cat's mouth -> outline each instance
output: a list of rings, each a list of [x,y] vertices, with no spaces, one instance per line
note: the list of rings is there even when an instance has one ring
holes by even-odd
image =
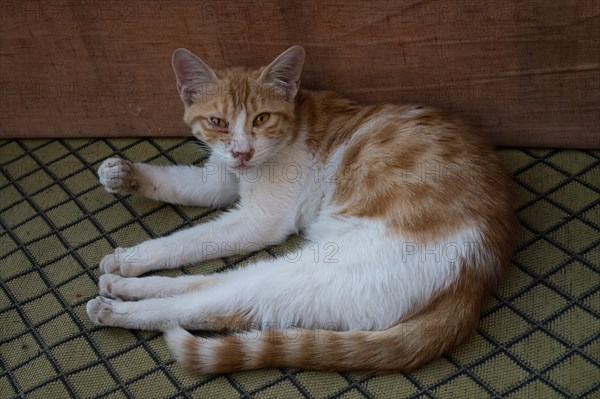
[[[256,167],[260,165],[260,162],[256,162],[256,160],[255,159],[249,160],[240,159],[236,159],[234,163],[233,168],[237,170],[245,170],[249,169],[253,167]]]
[[[234,169],[239,170],[246,170],[253,166],[256,166],[256,164],[243,161],[239,162],[234,165]]]

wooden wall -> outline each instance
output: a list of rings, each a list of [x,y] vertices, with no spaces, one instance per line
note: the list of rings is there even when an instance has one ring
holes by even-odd
[[[215,68],[241,64],[253,66],[265,65],[291,44],[302,44],[308,52],[302,81],[305,87],[333,89],[364,102],[428,102],[457,112],[478,126],[499,145],[547,147],[600,147],[600,1],[482,1],[476,0],[452,1],[296,1],[252,0],[245,1],[73,0],[24,1],[3,0],[0,4],[0,137],[76,136],[187,135],[188,131],[181,120],[182,106],[176,91],[170,60],[172,49],[183,46],[193,51]]]

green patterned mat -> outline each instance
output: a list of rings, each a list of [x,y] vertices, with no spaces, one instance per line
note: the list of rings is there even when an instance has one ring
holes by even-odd
[[[600,397],[600,152],[563,150],[501,150],[502,155],[515,180],[521,224],[514,261],[501,287],[487,305],[477,334],[459,349],[414,373],[377,376],[357,373],[321,373],[290,369],[275,369],[224,375],[190,376],[183,372],[171,357],[160,334],[92,326],[85,312],[85,303],[97,294],[98,260],[115,246],[126,246],[216,217],[213,210],[168,205],[133,197],[119,197],[103,192],[94,173],[102,160],[116,154],[134,161],[158,163],[201,163],[205,156],[200,147],[185,139],[100,139],[96,140],[43,140],[0,141],[0,398],[134,397],[141,398],[217,398],[240,397],[273,398],[306,397],[316,398],[413,397],[457,398],[501,396],[525,398]],[[220,259],[161,274],[206,273],[236,267],[260,257],[279,256],[290,243],[247,256]]]

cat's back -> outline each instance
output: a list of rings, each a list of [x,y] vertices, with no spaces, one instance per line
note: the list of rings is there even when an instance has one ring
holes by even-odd
[[[441,240],[462,229],[476,228],[499,256],[511,245],[515,223],[510,180],[502,165],[498,155],[489,143],[458,117],[430,106],[385,104],[361,106],[330,93],[317,92],[307,102],[306,112],[314,123],[311,127],[308,143],[326,168],[334,168],[335,172],[330,180],[331,202],[341,216],[363,217],[377,219],[384,223],[389,234],[425,243]]]
[[[396,161],[391,166],[409,170],[419,160],[426,157],[441,164],[467,160],[473,157],[495,155],[489,144],[461,119],[449,113],[431,106],[419,105],[389,104],[361,105],[334,92],[328,91],[311,91],[303,90],[297,100],[297,129],[306,131],[306,141],[309,149],[316,154],[323,163],[330,162],[335,154],[342,148],[350,153],[346,160],[358,155],[362,158],[383,158]]]

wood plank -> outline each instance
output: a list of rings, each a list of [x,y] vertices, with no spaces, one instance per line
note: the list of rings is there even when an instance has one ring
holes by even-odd
[[[169,60],[173,48],[185,47],[195,52],[214,68],[239,65],[256,67],[270,62],[278,53],[293,44],[302,44],[308,52],[302,83],[305,87],[335,90],[364,102],[413,102],[434,104],[457,112],[482,129],[499,146],[600,148],[600,2],[596,0],[581,2],[535,0],[526,2],[490,1],[329,1],[281,2],[262,0],[236,2],[218,1],[125,1],[11,0],[0,3],[0,137],[152,136],[187,135],[188,130],[181,120],[182,109]]]

